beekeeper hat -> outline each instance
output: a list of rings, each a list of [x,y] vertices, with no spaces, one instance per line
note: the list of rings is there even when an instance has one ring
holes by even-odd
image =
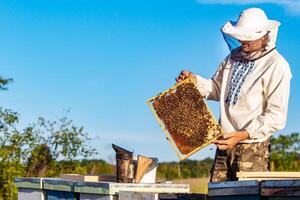
[[[270,20],[262,9],[256,8],[250,8],[241,12],[239,16],[238,21],[234,22],[230,21],[225,24],[222,28],[222,32],[238,40],[243,41],[251,41],[256,40],[260,38],[266,34],[267,32],[277,28],[280,26],[280,22],[279,22],[275,20]]]

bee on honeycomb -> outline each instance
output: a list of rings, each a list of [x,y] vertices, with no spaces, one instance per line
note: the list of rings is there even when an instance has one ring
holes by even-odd
[[[218,136],[220,136],[222,132],[221,128],[218,124],[214,122],[213,117],[208,108],[204,100],[204,98],[193,83],[188,82],[179,85],[173,90],[159,97],[153,102],[153,106],[158,116],[162,122],[177,146],[179,151],[183,154],[187,154],[191,152],[197,148],[205,144]]]

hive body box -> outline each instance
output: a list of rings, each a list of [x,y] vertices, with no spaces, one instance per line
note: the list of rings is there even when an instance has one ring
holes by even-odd
[[[156,119],[166,135],[169,142],[170,142],[178,157],[183,160],[190,156],[199,150],[212,143],[214,140],[223,135],[223,131],[214,117],[206,103],[204,98],[195,85],[195,81],[189,78],[176,84],[171,88],[148,100],[147,102]]]
[[[300,198],[300,180],[267,180],[261,182],[261,196],[264,197],[269,200],[299,200]]]
[[[71,192],[56,191],[50,190],[48,191],[47,192],[47,200],[78,200],[79,198],[75,196],[75,194]]]
[[[260,186],[258,181],[229,181],[227,182],[213,183],[209,183],[208,188],[208,196],[210,200],[257,200],[261,200],[260,195]]]
[[[15,178],[14,183],[15,181],[15,185],[19,188],[18,196],[18,200],[44,200],[45,198],[44,192],[42,189],[42,179],[38,178]]]
[[[74,181],[65,180],[61,179],[44,179],[43,182],[43,188],[46,192],[46,194],[47,200],[75,200],[79,199],[78,196],[78,194],[75,194],[74,189]]]

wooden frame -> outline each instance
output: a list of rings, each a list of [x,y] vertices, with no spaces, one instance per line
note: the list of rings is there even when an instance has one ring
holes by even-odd
[[[209,145],[210,144],[219,137],[223,135],[223,129],[221,129],[221,134],[208,141],[204,144],[194,149],[194,150],[187,154],[182,154],[179,150],[175,142],[172,138],[161,119],[158,116],[154,108],[152,103],[157,99],[173,91],[179,86],[186,83],[193,83],[195,86],[195,82],[190,78],[188,78],[176,84],[172,87],[168,89],[154,97],[150,98],[147,102],[147,103],[156,119],[166,136],[176,154],[180,160],[183,160],[187,158],[195,153],[201,149]],[[211,114],[213,123],[215,124],[219,124],[218,123],[209,107],[208,106],[206,102],[205,103],[205,104],[209,113]]]
[[[259,180],[257,181],[266,180],[293,180],[300,179],[300,172],[237,172],[237,176],[239,180],[239,181],[248,180]]]

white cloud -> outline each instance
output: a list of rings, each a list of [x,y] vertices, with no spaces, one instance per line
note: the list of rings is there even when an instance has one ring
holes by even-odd
[[[300,0],[198,0],[199,3],[204,4],[220,4],[227,5],[225,4],[244,5],[249,5],[260,4],[264,3],[275,4],[283,6],[291,13],[294,14],[300,14]]]

